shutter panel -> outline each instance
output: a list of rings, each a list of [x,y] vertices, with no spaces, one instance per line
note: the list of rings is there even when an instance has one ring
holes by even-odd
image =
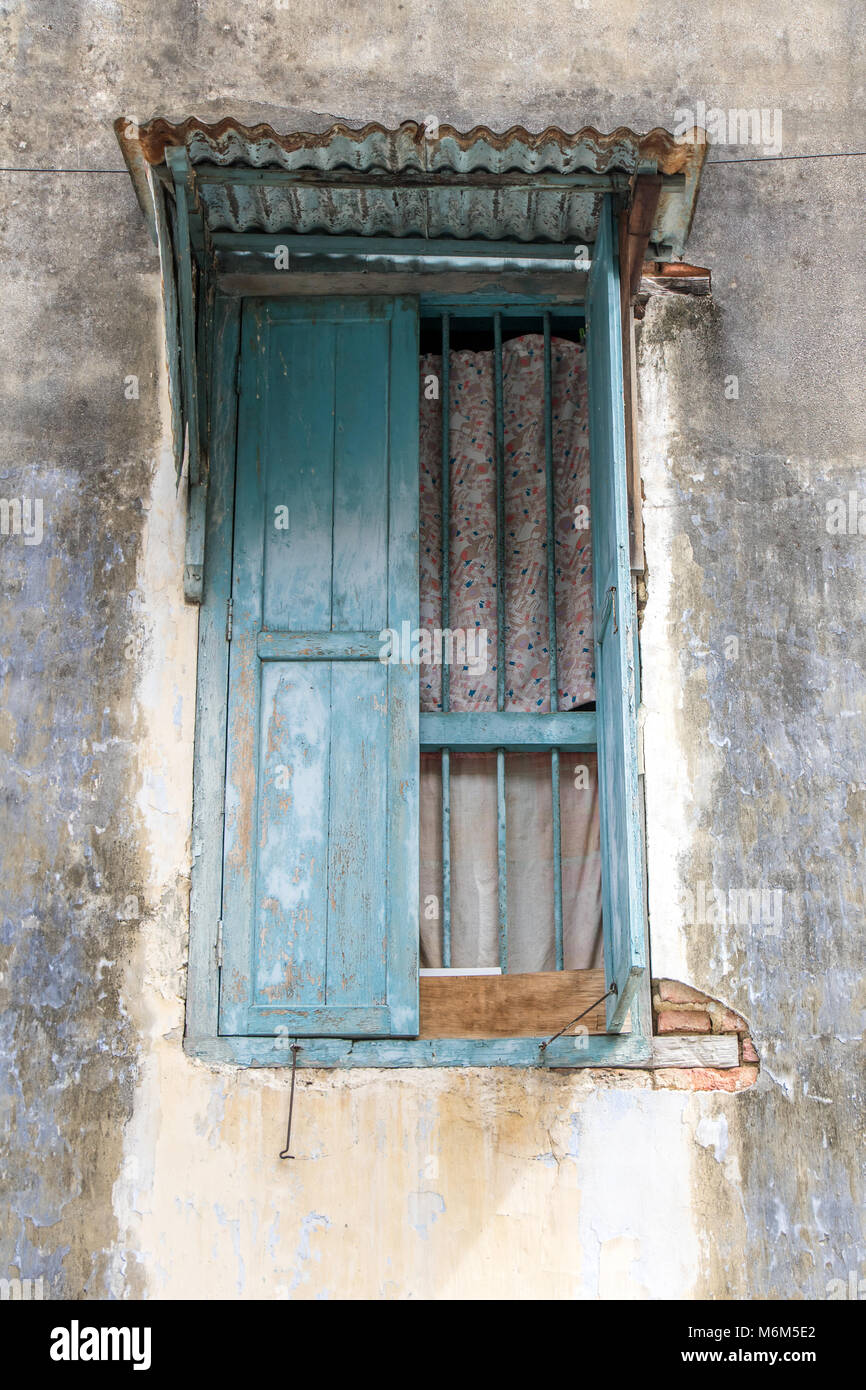
[[[254,302],[245,309],[242,342],[229,682],[220,1028],[222,1033],[364,1037],[418,1033],[418,666],[382,664],[380,630],[418,624],[418,325],[417,300]]]
[[[641,868],[641,844],[638,792],[635,675],[635,617],[632,598],[628,517],[619,282],[611,201],[608,196],[603,204],[587,295],[587,324],[590,408],[591,510],[593,553],[604,948],[607,983],[616,982],[617,994],[607,1000],[607,1030],[619,1032],[647,967]]]

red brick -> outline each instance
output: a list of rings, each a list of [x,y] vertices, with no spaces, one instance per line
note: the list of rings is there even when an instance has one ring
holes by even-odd
[[[750,1037],[746,1036],[742,1042],[742,1058],[743,1062],[757,1064],[760,1060],[752,1041]]]
[[[707,996],[695,989],[680,982],[662,979],[658,981],[658,991],[660,1000],[674,1004],[695,1003],[702,1003],[707,1000]]]
[[[724,1032],[738,1032],[742,1031],[745,1025],[743,1019],[728,1009],[721,1016],[717,1016],[715,1020],[717,1031]]]
[[[749,1088],[758,1078],[758,1066],[745,1065],[735,1069],[675,1068],[661,1068],[652,1073],[655,1088],[671,1089],[683,1091],[709,1091],[738,1092]]]
[[[659,1013],[657,1030],[659,1034],[680,1033],[709,1033],[711,1029],[710,1017],[707,1013],[696,1011],[687,1011],[665,1010]]]

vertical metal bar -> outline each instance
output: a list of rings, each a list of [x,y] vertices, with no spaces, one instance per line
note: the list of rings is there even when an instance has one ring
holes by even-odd
[[[506,648],[505,539],[505,465],[501,313],[495,312],[494,319],[495,448],[496,510],[497,656],[497,711],[504,711],[505,702]],[[507,974],[508,964],[506,784],[505,779],[505,750],[500,748],[497,752],[497,836],[499,958],[501,971]]]
[[[543,317],[544,347],[544,403],[545,425],[545,484],[546,490],[547,558],[548,636],[550,696],[550,710],[555,713],[558,708],[558,664],[556,618],[555,570],[556,565],[555,546],[555,503],[553,465],[552,378],[550,314],[546,312]]]
[[[497,648],[497,711],[504,711],[505,700],[506,620],[506,603],[504,569],[505,543],[504,428],[502,364],[502,335],[501,314],[497,311],[494,315],[495,436],[496,520]]]
[[[442,967],[451,968],[451,873],[450,850],[450,749],[444,748],[441,754],[442,799]]]
[[[450,317],[444,312],[441,321],[441,416],[442,424],[441,485],[440,489],[442,553],[441,580],[442,612],[441,625],[443,630],[450,628]],[[444,968],[451,968],[451,870],[450,847],[450,752],[446,747],[441,754],[442,803],[442,964]],[[450,710],[450,667],[444,662],[441,669],[441,689],[443,714]]]
[[[564,970],[564,950],[562,896],[561,832],[560,815],[560,756],[559,749],[552,749],[551,754],[552,820],[553,854],[554,923],[555,939],[555,969],[559,971]]]
[[[550,712],[558,711],[558,665],[555,576],[556,565],[555,542],[555,487],[553,461],[552,378],[551,327],[549,313],[543,313],[544,354],[545,478],[546,497],[548,630]],[[555,961],[557,970],[564,969],[560,801],[560,773],[559,750],[551,750],[551,772]]]
[[[497,814],[498,834],[497,843],[498,865],[498,914],[499,936],[499,962],[503,974],[507,973],[508,965],[507,890],[506,798],[505,767],[505,750],[501,748],[497,750]]]
[[[441,411],[442,427],[441,460],[441,588],[442,630],[450,628],[450,315],[443,312],[441,319]],[[442,709],[446,714],[450,707],[450,667],[443,662],[441,675]]]

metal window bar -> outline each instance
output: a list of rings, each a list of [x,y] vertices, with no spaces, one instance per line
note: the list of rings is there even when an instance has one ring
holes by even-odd
[[[494,345],[497,644],[497,712],[504,712],[506,687],[505,496],[505,468],[502,315],[498,309],[492,313]],[[551,714],[559,713],[556,601],[556,507],[553,456],[553,407],[551,314],[546,310],[542,316],[544,348],[544,418],[549,680]],[[441,576],[443,629],[450,628],[450,369],[451,309],[439,313],[441,336],[442,455],[440,484],[442,551]],[[507,973],[508,951],[506,779],[506,748],[497,747],[497,836],[499,955],[502,972]],[[450,746],[441,747],[442,800],[442,965],[451,968],[451,845]],[[560,748],[550,749],[551,757],[555,969],[564,970],[560,785]],[[443,715],[450,712],[450,667],[444,662],[441,673],[441,702]]]
[[[553,422],[551,326],[549,311],[543,314],[544,360],[545,467],[548,627],[550,712],[555,714],[559,709],[555,571],[556,567],[555,530],[555,500],[553,464]],[[551,753],[552,834],[555,956],[556,970],[564,969],[560,803],[560,773],[559,750],[554,748]]]
[[[496,510],[497,668],[497,711],[502,712],[505,706],[506,649],[505,537],[505,483],[502,330],[501,313],[495,312],[494,319],[495,446]],[[505,750],[500,747],[497,751],[497,833],[499,958],[502,972],[507,974],[508,956],[507,871],[507,830],[506,823]]]
[[[442,426],[441,477],[440,481],[442,557],[441,580],[442,607],[441,628],[446,631],[450,626],[450,316],[446,312],[441,315],[441,414]],[[441,761],[442,801],[442,963],[445,968],[451,968],[451,878],[450,839],[450,753],[447,748],[442,750]],[[450,666],[444,661],[441,667],[441,701],[443,714],[450,711]]]

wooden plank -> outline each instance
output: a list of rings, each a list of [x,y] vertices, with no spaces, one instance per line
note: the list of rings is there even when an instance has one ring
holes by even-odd
[[[621,285],[624,302],[629,303],[638,290],[644,258],[652,231],[663,181],[660,175],[641,174],[636,177],[631,203],[624,213],[620,223],[620,261]]]
[[[552,304],[567,305],[583,302],[588,272],[546,271],[481,272],[447,271],[414,274],[401,272],[386,273],[349,271],[305,272],[265,270],[260,273],[218,271],[217,286],[222,294],[276,298],[333,296],[337,289],[342,296],[478,295],[480,302],[498,305],[510,295],[535,299],[548,299]]]
[[[316,1005],[325,1003],[327,930],[329,914],[327,856],[329,817],[330,747],[333,737],[331,672],[324,663],[292,662],[261,667],[261,725],[258,755],[258,801],[253,862],[248,869],[255,881],[255,929],[252,934],[253,969],[249,1002],[254,1005]],[[229,908],[228,931],[233,935],[241,925]],[[256,770],[249,768],[246,775],[254,779]]]
[[[298,1056],[298,1067],[346,1068],[437,1067],[515,1067],[545,1070],[591,1068],[649,1068],[652,1056],[650,1039],[632,1035],[584,1034],[574,1038],[562,1038],[543,1051],[541,1045],[545,1038],[472,1039],[379,1039],[356,1041],[314,1037],[303,1041]],[[291,1035],[284,1032],[273,1037],[188,1037],[183,1045],[187,1054],[209,1061],[251,1067],[291,1066],[292,1054],[287,1041]]]
[[[414,1037],[418,1028],[420,824],[419,723],[419,668],[417,664],[387,666],[390,730],[387,775],[388,798],[387,923],[388,1002],[391,1012],[391,1033]],[[417,626],[420,619],[419,563],[419,413],[418,406],[419,310],[417,298],[405,298],[393,302],[391,324],[388,431],[390,466],[388,500],[388,626],[397,629],[405,619]]]
[[[623,402],[624,408],[631,568],[633,572],[643,572],[645,567],[642,516],[642,505],[637,426],[637,396],[633,302],[640,286],[642,269],[657,209],[662,180],[658,176],[642,175],[636,179],[631,205],[621,213],[619,221],[619,240]]]
[[[276,321],[267,314],[267,392],[262,402],[263,417],[259,426],[266,493],[257,521],[264,538],[263,628],[325,633],[331,629],[332,595],[333,460],[335,431],[335,372],[336,330],[328,320],[312,326],[298,319]],[[277,528],[277,507],[286,507],[288,526]]]
[[[189,966],[185,1031],[197,1036],[218,1031],[217,925],[221,915],[222,857],[226,725],[225,715],[229,646],[225,639],[227,604],[231,588],[231,541],[234,498],[237,412],[236,378],[240,330],[240,303],[234,300],[217,299],[215,313],[213,450],[211,454],[206,543],[208,559],[202,608],[199,615],[193,807]]]
[[[174,258],[163,186],[153,176],[152,166],[147,166],[147,177],[153,199],[154,227],[159,255],[164,317],[166,358],[171,421],[172,443],[176,474],[179,481],[182,470],[185,435],[178,298]]]
[[[643,266],[644,274],[663,279],[694,279],[701,287],[706,282],[711,280],[711,269],[683,262],[648,262]]]
[[[654,1037],[652,1041],[653,1054],[652,1067],[717,1068],[733,1068],[739,1066],[739,1042],[736,1034],[706,1037],[674,1036]]]
[[[383,647],[379,629],[374,631],[306,632],[278,632],[263,630],[257,634],[257,654],[262,661],[306,660],[334,661],[340,660],[378,659]]]
[[[639,285],[639,295],[648,296],[670,294],[702,296],[711,294],[711,272],[706,268],[673,265],[666,268],[666,273],[658,274],[644,270]]]
[[[422,977],[420,981],[420,1038],[502,1038],[532,1036],[552,1036],[605,993],[604,972],[600,970],[579,970],[491,976]],[[605,1011],[603,1003],[580,1022],[588,1033],[603,1033],[605,1029]]]
[[[418,349],[417,302],[331,302],[256,305],[245,319],[241,411],[244,432],[239,454],[234,536],[234,620],[231,646],[221,1025],[224,1034],[262,1034],[282,1024],[301,1036],[415,1035],[418,1009],[418,666],[380,663],[380,641],[355,657],[346,650],[381,626],[418,625]],[[289,528],[274,528],[273,516],[284,503],[289,507]],[[364,492],[361,523],[353,509]]]
[[[325,836],[328,867],[327,969],[326,996],[329,1004],[385,1004],[387,991],[386,966],[388,864],[386,839],[388,742],[388,684],[390,668],[374,661],[342,663],[332,671],[330,727],[329,825]]]
[[[623,387],[628,478],[628,499],[630,542],[630,560],[632,573],[643,573],[645,568],[644,533],[642,511],[643,501],[639,451],[635,325],[634,313],[630,305],[624,310],[623,335]]]
[[[342,324],[337,333],[334,373],[334,470],[332,588],[332,630],[383,628],[387,612],[387,570],[381,559],[387,555],[387,509],[384,504],[389,479],[389,434],[387,424],[390,368],[389,345],[391,326],[387,320],[374,319]]]
[[[612,1033],[622,1030],[636,991],[646,974],[646,961],[638,800],[634,610],[631,582],[622,363],[621,307],[612,209],[606,205],[601,214],[589,291],[588,345],[593,569],[596,665],[599,712],[599,766],[602,873],[602,903],[606,977],[618,990],[607,1002],[607,1026]],[[637,1005],[634,1030],[650,1031],[642,1002]]]
[[[241,1033],[247,1031],[245,1012],[252,998],[252,962],[255,927],[257,834],[260,673],[255,646],[256,634],[262,625],[263,558],[265,539],[264,514],[266,471],[261,442],[263,413],[267,407],[267,325],[260,305],[245,306],[241,334],[241,381],[237,426],[237,459],[232,567],[233,636],[228,648],[229,672],[225,798],[224,867],[222,916],[225,922],[220,990],[220,1030]]]
[[[451,747],[463,751],[481,751],[500,748],[511,750],[558,747],[575,751],[592,751],[596,746],[596,715],[592,712],[563,712],[545,715],[502,712],[480,713],[453,712],[446,714],[432,712],[422,714],[420,720],[420,741],[423,748]]]
[[[271,1033],[278,1038],[280,1029],[287,1030],[289,1036],[356,1039],[365,1036],[389,1036],[391,1026],[390,1011],[386,1006],[339,1006],[326,1003],[318,1006],[271,1006],[258,1009],[255,1016],[256,1036]]]
[[[190,203],[193,195],[188,196],[191,176],[189,160],[185,148],[173,147],[167,154],[174,179],[179,291],[181,363],[188,444],[188,505],[184,571],[184,595],[189,602],[201,603],[203,593],[203,583],[207,472],[201,429],[206,404],[200,400],[200,367],[197,357],[200,346],[197,342],[195,309],[193,292]]]
[[[167,159],[173,175],[176,196],[177,248],[178,263],[182,370],[185,395],[186,421],[189,443],[189,476],[191,486],[200,483],[200,473],[198,379],[196,364],[195,318],[193,300],[189,212],[187,193],[187,182],[190,166],[186,148],[173,147],[167,151]]]

